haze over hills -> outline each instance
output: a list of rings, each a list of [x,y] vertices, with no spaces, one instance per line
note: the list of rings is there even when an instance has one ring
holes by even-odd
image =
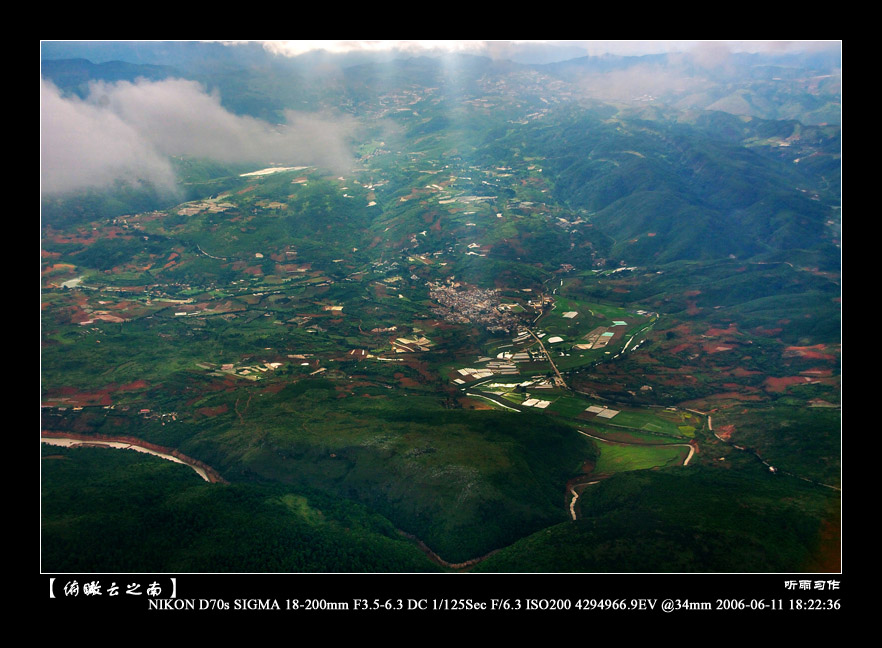
[[[341,51],[315,49],[293,56],[279,55],[280,47],[250,43],[235,44],[180,42],[47,42],[42,45],[42,75],[64,89],[84,91],[83,78],[110,81],[123,78],[115,67],[125,64],[133,81],[138,75],[151,79],[162,69],[166,75],[197,79],[219,89],[225,100],[234,101],[232,84],[247,70],[252,82],[260,82],[251,75],[285,75],[286,79],[327,81],[344,76],[364,83],[374,74],[389,80],[391,69],[417,71],[417,66],[440,67],[432,61],[447,60],[446,67],[455,68],[459,83],[470,75],[507,72],[543,76],[556,90],[603,101],[661,103],[683,109],[707,109],[774,119],[795,119],[807,124],[838,123],[841,113],[841,46],[834,42],[763,48],[761,44],[745,51],[725,42],[688,44],[688,49],[651,54],[617,54],[583,55],[592,48],[576,43],[519,43],[485,42],[451,51],[426,47],[415,49],[352,49]],[[295,89],[290,84],[277,84],[274,89],[289,95]],[[274,97],[271,88],[265,88],[264,101],[285,100],[284,96]],[[410,81],[426,83],[425,69]],[[616,43],[618,50],[626,49],[628,43]]]
[[[534,45],[503,44],[437,57],[433,51],[278,54],[279,44],[46,42],[41,65],[42,217],[42,428],[45,435],[95,441],[120,437],[177,453],[216,471],[226,483],[209,484],[147,456],[103,458],[99,451],[45,446],[43,464],[43,568],[48,571],[438,571],[835,571],[839,570],[841,154],[840,47],[771,53],[726,51],[723,45],[639,56],[576,56],[578,43],[561,44],[568,58],[559,59]],[[102,475],[88,502],[77,496],[86,474]],[[173,528],[182,541],[175,548],[149,528]],[[258,521],[247,537],[235,533],[250,510]],[[89,539],[99,533],[119,550],[108,553]],[[141,489],[141,509],[123,503]]]

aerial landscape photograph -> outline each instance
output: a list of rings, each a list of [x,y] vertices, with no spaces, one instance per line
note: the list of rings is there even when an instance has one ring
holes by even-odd
[[[374,596],[369,575],[397,575],[432,588],[494,583],[511,574],[575,579],[635,576],[779,575],[762,606],[832,611],[842,569],[841,282],[841,41],[42,41],[40,45],[40,573],[53,598],[139,594],[144,609],[291,610],[437,610],[602,609],[613,604],[570,595],[566,598],[425,598],[425,588]],[[186,576],[309,575],[329,588],[334,575],[359,574],[361,590],[338,595],[186,597]],[[784,583],[807,582],[812,599],[797,599]],[[707,606],[734,606],[710,592]]]

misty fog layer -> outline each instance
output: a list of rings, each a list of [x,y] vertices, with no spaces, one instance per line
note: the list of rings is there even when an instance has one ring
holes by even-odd
[[[175,180],[169,156],[205,157],[224,162],[241,162],[316,165],[339,171],[348,169],[352,160],[345,141],[354,128],[354,121],[345,117],[332,117],[287,111],[285,123],[276,125],[246,116],[237,116],[224,109],[217,95],[208,93],[199,83],[180,79],[112,83],[94,82],[85,100],[63,95],[54,85],[41,79],[41,182],[44,195],[108,186],[116,181],[149,182],[161,188],[173,189]]]

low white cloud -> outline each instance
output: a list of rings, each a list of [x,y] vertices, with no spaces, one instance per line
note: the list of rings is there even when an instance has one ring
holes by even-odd
[[[63,98],[55,86],[41,80],[41,187],[44,194],[62,193],[86,188],[105,187],[117,180],[132,182],[148,181],[167,188],[173,187],[174,177],[169,161],[135,128],[106,108],[75,99]]]
[[[732,57],[732,51],[727,43],[713,41],[703,42],[698,44],[689,51],[690,58],[696,64],[707,69],[713,69],[727,66],[730,62]]]
[[[483,50],[486,45],[487,41],[464,40],[291,40],[287,41],[263,41],[262,46],[271,53],[287,56],[298,56],[308,52],[323,51],[334,54],[348,54],[356,52],[379,52],[396,51],[417,54],[428,52],[440,53],[447,52],[471,52]]]
[[[437,54],[448,52],[472,53],[503,59],[543,62],[586,56],[601,56],[609,54],[623,56],[684,53],[697,48],[708,54],[715,48],[720,55],[725,50],[732,52],[788,52],[827,49],[839,46],[839,41],[752,41],[648,40],[289,40],[260,41],[267,51],[284,56],[297,56],[309,52],[323,51],[332,54],[399,52]],[[226,41],[228,45],[241,44],[235,41]]]
[[[706,85],[700,76],[683,74],[677,67],[668,67],[662,62],[641,64],[613,71],[589,72],[582,75],[577,85],[586,96],[607,101],[629,101],[645,95],[660,95],[670,92],[682,93],[700,89]]]
[[[171,187],[175,183],[168,156],[198,156],[226,162],[291,163],[323,166],[342,172],[352,163],[345,139],[354,131],[354,120],[347,118],[288,112],[285,124],[275,124],[231,113],[222,106],[218,96],[207,92],[197,83],[177,78],[156,82],[93,83],[85,100],[63,96],[53,85],[41,81],[41,117],[42,185],[44,193],[54,193],[88,187],[102,187],[117,179],[149,181],[163,187]]]

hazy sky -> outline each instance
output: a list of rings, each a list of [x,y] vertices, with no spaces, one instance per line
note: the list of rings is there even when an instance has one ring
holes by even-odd
[[[401,50],[417,52],[450,51],[492,55],[496,53],[510,53],[519,48],[528,52],[539,52],[541,48],[558,50],[560,54],[552,58],[560,59],[578,56],[607,54],[634,55],[685,52],[711,44],[725,48],[732,52],[775,52],[798,51],[814,48],[827,48],[840,45],[840,41],[804,41],[672,40],[482,40],[293,40],[289,41],[265,41],[264,45],[269,51],[292,56],[315,50],[324,50],[335,53],[347,53],[355,51],[383,51],[395,48]]]

